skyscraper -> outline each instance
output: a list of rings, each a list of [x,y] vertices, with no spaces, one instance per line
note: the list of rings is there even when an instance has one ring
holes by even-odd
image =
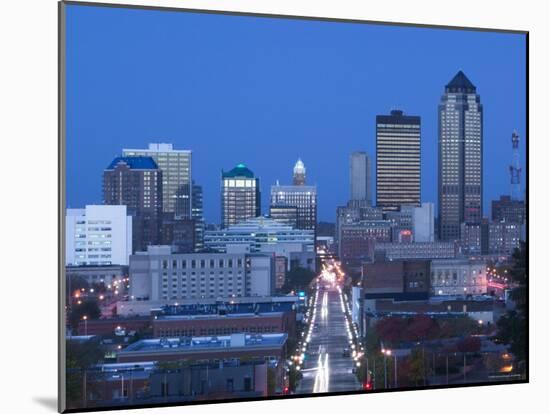
[[[277,184],[271,187],[270,204],[272,212],[285,206],[296,208],[296,229],[316,230],[317,222],[317,191],[316,186],[306,185],[305,180],[305,168],[302,161],[298,160],[294,169],[294,183],[298,182],[300,184],[290,185],[281,185]],[[304,180],[296,180],[296,166],[299,167],[299,172],[304,172],[300,177]]]
[[[103,199],[105,205],[126,205],[128,214],[132,216],[132,239],[133,251],[144,251],[148,245],[160,244],[161,236],[162,206],[162,172],[151,157],[135,156],[130,157],[116,157],[104,171],[103,176]]]
[[[162,190],[163,206],[163,212],[175,214],[175,218],[182,219],[191,219],[192,200],[191,181],[192,183],[191,168],[192,154],[190,150],[174,150],[172,144],[160,143],[150,143],[147,149],[123,149],[123,156],[127,157],[134,156],[149,156],[153,158],[161,171],[163,172]]]
[[[439,105],[439,149],[438,158],[439,162],[438,181],[439,236],[441,240],[456,240],[460,238],[461,223],[477,225],[481,223],[483,209],[482,202],[483,184],[482,186],[483,108],[475,87],[461,70],[455,76],[446,86]]]
[[[224,228],[261,215],[260,187],[259,178],[255,177],[253,172],[241,163],[227,173],[222,170],[221,190],[222,196],[222,214],[221,221]]]
[[[203,193],[202,186],[197,184],[193,180],[192,187],[192,218],[194,222],[195,230],[195,235],[194,239],[195,243],[195,251],[200,251],[203,247],[205,225],[204,221],[203,210]]]
[[[293,185],[305,185],[306,181],[306,170],[304,164],[300,158],[299,158],[296,163],[293,170]]]
[[[410,205],[419,206],[421,193],[421,170],[420,166],[421,150],[420,116],[405,116],[401,110],[392,110],[390,115],[377,115],[376,120],[376,205],[386,211],[399,209],[401,205]]]
[[[358,151],[351,153],[349,163],[350,196],[350,200],[362,202],[367,206],[372,205],[371,176],[371,164],[370,159],[366,153],[367,152]]]

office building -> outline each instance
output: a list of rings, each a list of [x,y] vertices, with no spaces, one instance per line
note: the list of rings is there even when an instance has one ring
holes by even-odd
[[[501,222],[489,223],[488,248],[490,254],[511,255],[517,247],[519,248],[523,233],[523,224]]]
[[[384,220],[375,220],[349,224],[342,224],[340,228],[339,245],[339,258],[346,263],[363,260],[374,258],[374,247],[376,243],[385,242],[390,242],[392,238],[392,231],[391,222]]]
[[[415,207],[413,211],[413,221],[412,225],[413,229],[414,241],[419,242],[431,243],[435,241],[435,237],[434,233],[435,229],[434,203],[422,203],[420,207]]]
[[[386,210],[398,210],[401,205],[420,206],[421,184],[421,140],[420,117],[404,115],[403,111],[393,109],[389,115],[377,115],[376,120],[376,205]]]
[[[116,157],[104,171],[103,176],[103,199],[105,205],[126,205],[127,213],[132,216],[132,247],[134,252],[144,250],[149,245],[159,244],[161,234],[160,230],[162,217],[162,174],[154,160],[150,157],[134,156],[136,157]]]
[[[460,228],[462,223],[477,224],[481,223],[483,208],[482,200],[483,188],[482,180],[483,118],[483,108],[475,87],[462,71],[459,71],[453,79],[447,84],[439,106],[439,154],[438,189],[439,199],[438,208],[439,236],[441,240],[456,240],[460,238]]]
[[[276,205],[271,205],[270,208],[269,217],[275,221],[282,224],[289,226],[293,228],[297,228],[298,218],[298,209],[296,206]]]
[[[305,168],[302,161],[299,159],[295,167],[294,182],[300,184],[290,185],[281,185],[277,184],[271,187],[270,202],[270,206],[278,208],[283,206],[290,207],[295,207],[297,210],[296,229],[313,230],[316,234],[317,218],[317,190],[316,186],[306,185],[305,178]],[[296,174],[297,168],[300,173]]]
[[[103,284],[106,286],[116,284],[122,285],[129,275],[128,266],[126,265],[67,265],[65,268],[67,283],[69,285],[71,278],[80,278],[86,281],[90,286],[96,284]],[[71,290],[70,286],[67,287]]]
[[[205,226],[203,210],[203,191],[202,186],[198,184],[193,181],[192,186],[192,211],[191,216],[194,223],[195,229],[194,242],[195,248],[194,246],[195,251],[201,251],[204,246],[204,236]]]
[[[205,253],[173,254],[171,246],[149,246],[147,252],[140,252],[130,257],[130,295],[136,299],[151,300],[178,300],[225,297],[233,296],[237,297],[250,296],[269,296],[275,291],[274,258],[272,254],[222,253]]]
[[[259,178],[255,177],[253,172],[241,163],[231,170],[227,172],[222,171],[221,183],[222,201],[222,214],[221,221],[224,228],[261,215],[261,209],[260,186]]]
[[[491,204],[492,209],[492,220],[495,222],[499,222],[504,221],[510,223],[523,224],[525,221],[525,202],[522,200],[516,200],[511,198],[510,196],[502,195],[499,200],[493,200]]]
[[[160,244],[172,246],[175,253],[190,253],[195,251],[196,244],[195,240],[196,234],[196,224],[194,220],[176,218],[174,213],[163,213],[163,217],[161,227],[161,240]]]
[[[315,270],[315,256],[314,245],[315,239],[313,230],[306,230],[296,229],[265,217],[257,217],[220,230],[206,230],[204,239],[205,247],[212,251],[227,253],[268,253],[286,257],[289,271],[292,266],[299,266]]]
[[[392,242],[390,243],[376,243],[374,247],[374,252],[376,257],[384,257],[389,260],[427,259],[444,258],[455,258],[458,253],[458,246],[453,242],[416,242],[410,243]]]
[[[67,209],[66,214],[65,237],[65,264],[71,266],[79,266],[128,265],[129,257],[132,253],[132,217],[128,215],[126,205],[88,205],[83,209]]]
[[[163,212],[174,213],[176,218],[191,219],[192,199],[191,176],[192,158],[192,154],[190,150],[175,150],[172,144],[160,143],[150,143],[147,149],[123,149],[123,157],[140,156],[147,156],[153,158],[158,167],[162,172],[162,198]]]
[[[371,173],[371,162],[369,157],[366,152],[357,151],[352,153],[351,152],[349,163],[350,198],[350,200],[362,203],[366,206],[372,206]]]
[[[397,260],[393,261],[379,261],[362,263],[362,286],[365,299],[375,299],[390,298],[396,300],[413,300],[428,299],[430,290],[430,260]]]
[[[119,352],[117,356],[118,363],[131,362],[170,361],[185,360],[189,361],[210,360],[251,359],[258,358],[263,359],[284,360],[288,335],[284,333],[250,334],[240,333],[215,337],[210,336],[186,338],[182,337],[143,339],[133,343]]]

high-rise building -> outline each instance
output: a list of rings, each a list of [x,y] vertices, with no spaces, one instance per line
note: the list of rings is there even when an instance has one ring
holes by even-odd
[[[421,193],[421,133],[420,128],[421,122],[419,116],[406,116],[401,110],[392,110],[390,115],[377,115],[376,120],[376,205],[386,210],[398,210],[401,205],[408,205],[419,206]]]
[[[316,230],[317,212],[317,195],[316,186],[307,186],[305,185],[297,186],[276,185],[271,187],[271,206],[280,208],[281,206],[296,207],[296,229]]]
[[[163,173],[162,188],[163,208],[163,212],[175,213],[175,218],[191,219],[192,201],[192,181],[191,168],[192,154],[190,150],[175,150],[172,144],[160,143],[150,143],[147,149],[123,149],[123,157],[138,156],[149,156],[154,159],[158,167]]]
[[[294,167],[293,172],[293,185],[299,186],[300,185],[305,185],[306,183],[306,170],[304,164],[301,159],[298,159]]]
[[[414,242],[435,242],[434,231],[435,228],[434,223],[434,203],[422,203],[421,207],[415,207],[413,214],[413,226]]]
[[[525,220],[525,204],[523,200],[512,199],[510,196],[502,195],[499,200],[493,200],[491,204],[492,210],[492,220],[498,222],[505,221],[511,223],[523,224]]]
[[[260,181],[255,177],[253,172],[241,163],[227,173],[222,170],[221,188],[222,198],[221,202],[222,206],[222,214],[221,221],[223,227],[227,227],[249,219],[261,216]]]
[[[205,225],[203,211],[203,193],[202,186],[197,184],[193,180],[192,187],[192,218],[194,222],[195,230],[194,242],[195,244],[195,251],[200,251],[204,247],[203,243],[204,237]]]
[[[366,153],[367,152],[357,151],[352,153],[351,152],[349,163],[350,198],[350,200],[357,202],[363,202],[366,206],[370,206],[372,203],[371,178],[371,164],[370,159]]]
[[[438,181],[439,237],[443,240],[456,240],[460,238],[461,223],[476,224],[481,223],[483,207],[482,200],[483,187],[482,183],[483,115],[483,108],[475,87],[461,70],[455,76],[446,86],[439,105],[439,162]]]
[[[106,205],[126,205],[128,213],[132,217],[133,252],[145,250],[148,245],[160,243],[161,237],[162,207],[162,173],[152,157],[132,156],[130,157],[116,157],[104,171],[103,176],[103,200]]]
[[[66,209],[66,265],[73,266],[83,266],[129,265],[129,257],[132,253],[132,217],[127,215],[127,207],[123,205],[88,205],[83,209]]]

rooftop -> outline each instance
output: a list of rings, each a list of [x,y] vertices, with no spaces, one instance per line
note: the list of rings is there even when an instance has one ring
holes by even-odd
[[[222,178],[235,178],[239,177],[250,178],[254,178],[254,174],[245,164],[241,163],[239,163],[231,170],[227,172],[222,171]]]
[[[447,92],[456,92],[471,93],[475,93],[476,88],[463,72],[460,70],[448,84],[446,85],[445,90]]]
[[[191,337],[173,338],[164,338],[146,339],[135,342],[124,349],[118,354],[122,355],[134,352],[168,352],[176,350],[179,352],[196,352],[202,350],[248,348],[283,347],[289,335],[283,333],[276,333],[274,334],[236,334],[224,336]]]
[[[130,156],[128,157],[116,157],[105,170],[112,170],[116,168],[120,164],[126,164],[130,169],[139,170],[144,170],[159,169],[156,163],[152,157],[140,156]]]
[[[292,310],[294,306],[294,302],[284,301],[279,302],[265,301],[264,302],[232,303],[198,304],[188,304],[168,305],[161,308],[161,316],[186,316],[195,317],[203,315],[215,316],[216,315],[238,316],[260,314],[265,314],[277,312],[287,312]]]

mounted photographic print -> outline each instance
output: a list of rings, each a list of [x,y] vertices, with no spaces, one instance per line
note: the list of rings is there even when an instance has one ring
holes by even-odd
[[[59,5],[60,156],[59,411],[69,412],[317,396],[371,393],[528,382],[528,181],[527,32],[105,4],[66,2]]]

